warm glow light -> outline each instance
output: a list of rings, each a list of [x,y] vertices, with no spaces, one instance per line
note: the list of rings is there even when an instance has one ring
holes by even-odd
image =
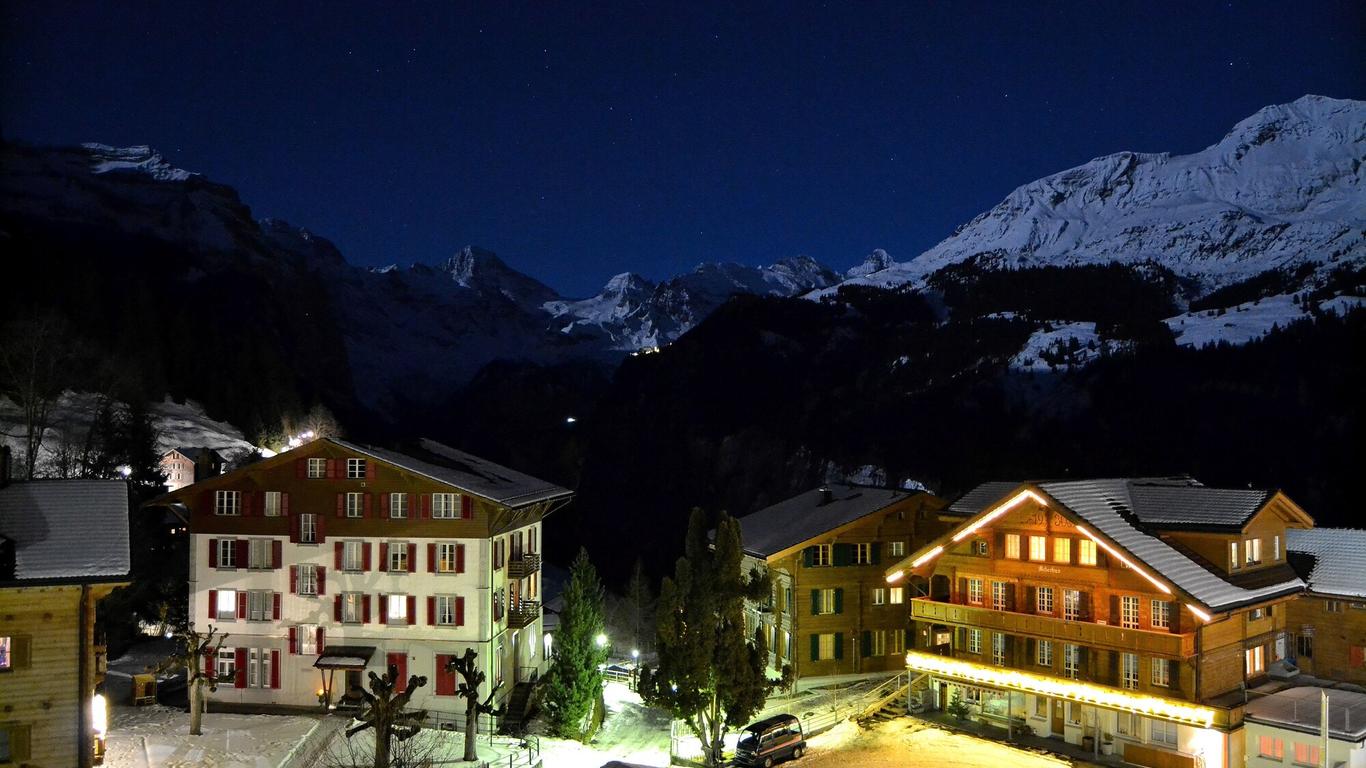
[[[1159,581],[1144,570],[1126,558],[1092,533],[1085,527],[1081,525],[1076,525],[1077,530],[1089,538],[1111,555],[1139,574],[1163,592],[1167,594],[1172,594],[1172,590],[1165,584]]]
[[[1163,718],[1197,726],[1209,727],[1213,724],[1215,711],[1209,708],[1157,697],[1142,695],[1098,685],[1057,678],[1004,668],[987,666],[952,658],[912,651],[906,654],[906,664],[909,670],[939,674],[969,683],[1000,687],[1091,704],[1108,708]]]
[[[990,513],[980,518],[953,536],[952,541],[957,542],[969,536],[984,525],[1022,503],[1027,499],[1033,499],[1036,503],[1047,506],[1045,500],[1031,490],[1025,490],[1013,497]]]
[[[107,732],[107,703],[103,694],[95,694],[91,701],[91,721],[94,734],[98,739],[104,739]]]
[[[904,570],[898,569],[886,577],[886,582],[893,583],[901,579],[904,575]]]
[[[944,547],[941,545],[935,547],[925,554],[913,561],[911,565],[912,568],[916,568],[928,561],[936,557],[944,551]]]
[[[596,636],[595,640],[596,644],[599,648],[605,648],[608,643],[608,639],[607,635],[601,633]]]
[[[1211,615],[1198,608],[1193,604],[1187,603],[1186,606],[1193,614],[1204,622],[1207,623],[1211,621]]]

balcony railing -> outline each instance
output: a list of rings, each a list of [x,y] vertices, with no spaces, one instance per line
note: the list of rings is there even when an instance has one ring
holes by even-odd
[[[523,578],[539,571],[541,566],[541,559],[539,554],[523,554],[510,559],[508,565],[510,578]]]
[[[524,600],[512,606],[508,613],[508,628],[521,628],[529,625],[541,616],[541,605],[539,601],[531,600]]]
[[[1010,612],[984,607],[941,602],[926,598],[915,598],[910,601],[912,619],[971,627],[1109,649],[1172,657],[1189,657],[1195,654],[1195,635],[1124,628],[1085,621],[1071,621],[1051,616]]]

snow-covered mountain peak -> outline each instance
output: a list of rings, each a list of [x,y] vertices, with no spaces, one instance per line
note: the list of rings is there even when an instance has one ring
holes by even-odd
[[[438,269],[461,287],[491,294],[501,294],[511,301],[529,308],[538,307],[557,298],[555,292],[540,282],[510,267],[491,251],[473,246],[466,246],[439,265]]]
[[[884,249],[879,248],[873,250],[861,263],[851,268],[845,272],[845,278],[852,278],[865,276],[892,267],[896,263]]]
[[[184,181],[197,174],[175,167],[165,161],[160,153],[145,145],[125,147],[115,147],[93,142],[80,145],[89,152],[91,160],[91,172],[95,174],[116,173],[140,173],[158,181]]]

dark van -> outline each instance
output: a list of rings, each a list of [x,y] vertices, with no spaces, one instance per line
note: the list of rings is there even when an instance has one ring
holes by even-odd
[[[745,728],[738,742],[734,764],[740,766],[769,768],[778,762],[789,758],[799,758],[805,753],[806,745],[800,722],[793,715],[779,714],[754,723]]]

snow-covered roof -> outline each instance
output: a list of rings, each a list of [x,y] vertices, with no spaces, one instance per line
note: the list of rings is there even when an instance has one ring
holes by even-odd
[[[362,445],[335,438],[326,438],[332,442],[349,450],[381,460],[507,506],[519,506],[573,495],[570,490],[428,439],[420,440],[418,450],[404,453]]]
[[[921,492],[828,483],[829,499],[821,487],[808,491],[740,518],[743,548],[747,553],[762,557],[768,557],[915,495]]]
[[[1359,743],[1366,735],[1366,694],[1340,689],[1322,689],[1317,687],[1301,686],[1250,699],[1246,705],[1245,715],[1247,720],[1309,734],[1320,734],[1321,698],[1323,691],[1328,694],[1328,723],[1330,734],[1333,738]]]
[[[1216,488],[1201,486],[1192,480],[1187,484],[1177,484],[1170,481],[1156,482],[1132,482],[1129,488],[1134,502],[1133,511],[1144,524],[1164,528],[1232,529],[1239,530],[1276,494],[1273,490]]]
[[[1287,550],[1292,556],[1297,553],[1312,556],[1312,564],[1305,575],[1311,592],[1366,599],[1366,530],[1335,528],[1300,529],[1287,530]]]
[[[950,504],[946,511],[966,515],[974,515],[990,504],[1002,498],[1018,487],[1019,483],[1007,481],[992,481],[983,483],[969,491]]]
[[[118,480],[75,479],[71,480],[42,480],[16,483],[0,489],[0,536],[14,543],[14,581],[112,581],[124,579],[130,573],[128,492],[126,482]]]

